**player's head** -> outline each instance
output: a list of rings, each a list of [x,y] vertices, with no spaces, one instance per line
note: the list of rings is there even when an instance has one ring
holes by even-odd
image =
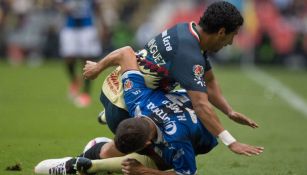
[[[132,118],[124,120],[118,125],[116,132],[114,140],[116,148],[121,152],[126,154],[138,151],[144,148],[150,143],[151,138],[151,132],[149,123],[146,119],[142,118]]]
[[[217,1],[219,2],[215,2],[208,6],[207,10],[206,10],[201,18],[200,17],[199,25],[205,33],[209,34],[210,35],[215,36],[214,41],[213,40],[211,44],[210,42],[211,48],[208,50],[215,52],[219,50],[223,47],[227,45],[231,45],[233,40],[233,37],[237,34],[239,29],[243,24],[243,17],[235,6],[228,2],[222,1]]]

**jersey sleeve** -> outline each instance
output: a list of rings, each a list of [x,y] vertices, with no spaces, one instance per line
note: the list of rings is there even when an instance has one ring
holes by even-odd
[[[190,43],[180,44],[180,48],[179,48],[175,58],[173,60],[171,67],[171,75],[184,89],[189,90],[205,92],[207,92],[207,88],[204,80],[204,76],[205,70],[210,69],[211,69],[211,67],[202,54],[198,45],[194,42]]]
[[[204,52],[203,56],[205,60],[205,72],[206,72],[212,69],[212,67],[209,59],[208,58],[208,57]]]
[[[168,159],[167,162],[171,162],[171,164],[176,174],[183,175],[191,175],[196,174],[197,169],[196,166],[195,154],[193,150],[192,144],[189,142],[179,142],[175,143],[171,143],[166,152],[167,153],[164,153],[166,158]]]
[[[128,71],[123,74],[122,75],[122,80],[123,90],[124,100],[127,107],[128,111],[131,116],[135,116],[134,115],[135,110],[138,105],[139,104],[147,100],[152,91],[150,88],[146,87],[145,81],[143,76],[140,71],[136,71],[132,70],[134,71]]]

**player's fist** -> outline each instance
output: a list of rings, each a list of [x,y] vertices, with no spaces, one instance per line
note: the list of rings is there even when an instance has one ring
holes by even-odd
[[[86,63],[83,69],[83,75],[84,79],[92,79],[92,80],[96,78],[97,78],[98,74],[99,76],[100,70],[97,63],[92,61],[86,61]]]

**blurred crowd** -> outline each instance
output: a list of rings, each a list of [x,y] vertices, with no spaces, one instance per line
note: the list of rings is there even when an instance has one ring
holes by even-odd
[[[236,40],[234,47],[227,48],[216,56],[218,61],[222,63],[231,63],[240,61],[249,58],[253,58],[252,62],[264,64],[281,64],[296,68],[307,68],[307,0],[228,0],[239,8],[244,16],[245,22],[244,26]],[[116,48],[126,45],[131,45],[137,49],[141,48],[150,38],[164,29],[173,25],[178,22],[189,21],[198,21],[207,4],[214,0],[148,0],[144,1],[140,0],[100,0],[101,12],[97,18],[97,24],[104,53],[104,55]],[[12,64],[19,64],[25,62],[32,64],[39,64],[45,59],[59,59],[59,32],[63,24],[63,16],[57,7],[57,2],[54,0],[0,0],[0,59],[6,59]]]

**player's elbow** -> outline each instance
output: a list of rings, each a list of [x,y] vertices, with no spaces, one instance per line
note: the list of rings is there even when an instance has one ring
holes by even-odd
[[[127,46],[120,48],[114,51],[110,54],[110,60],[112,60],[112,64],[114,65],[118,65],[122,66],[122,64],[124,64],[127,59],[131,58],[132,55],[134,55],[134,51],[130,46]]]
[[[195,91],[188,91],[188,94],[191,99],[193,107],[194,110],[197,115],[202,118],[209,117],[213,110],[208,100],[208,95],[206,93]]]
[[[130,57],[128,56],[135,55],[135,53],[133,49],[131,48],[133,47],[128,46],[124,46],[126,47],[121,48],[121,53],[123,58]]]
[[[130,59],[131,59],[131,57],[135,56],[135,53],[133,49],[131,48],[133,47],[127,46],[124,47],[120,49],[119,48],[119,53],[118,57],[121,59],[119,61],[125,62]]]
[[[121,48],[123,51],[128,52],[134,52],[134,51],[131,46],[125,46]]]

